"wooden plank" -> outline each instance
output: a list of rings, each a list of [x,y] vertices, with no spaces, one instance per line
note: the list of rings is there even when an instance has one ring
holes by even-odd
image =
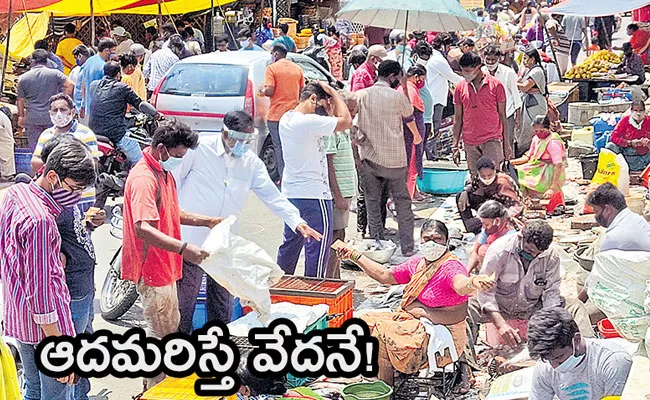
[[[647,383],[650,376],[650,361],[647,357],[639,356],[635,356],[633,359],[632,366],[629,374],[620,400],[641,400],[650,399],[650,385]]]

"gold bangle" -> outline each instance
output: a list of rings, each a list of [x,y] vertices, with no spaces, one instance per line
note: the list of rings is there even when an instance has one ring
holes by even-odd
[[[358,251],[354,251],[351,255],[350,259],[354,262],[358,262],[361,257],[363,254]]]

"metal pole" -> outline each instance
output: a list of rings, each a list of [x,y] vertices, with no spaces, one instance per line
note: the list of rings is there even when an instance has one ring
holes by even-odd
[[[158,11],[158,30],[160,35],[162,36],[162,28],[163,22],[162,15],[161,0],[159,0],[157,1]]]
[[[95,46],[96,36],[96,23],[94,13],[94,0],[90,0],[90,8],[91,28],[91,47]]]
[[[1,85],[2,91],[3,93],[5,89],[5,79],[6,71],[8,64],[9,52],[10,42],[12,23],[13,4],[13,0],[9,0],[8,15],[8,25],[7,23],[8,29],[6,39],[5,51],[4,55],[2,75],[2,81]],[[29,20],[28,23],[29,26]]]
[[[210,30],[211,34],[210,43],[210,51],[214,51],[215,50],[214,41],[215,40],[214,21],[215,19],[214,0],[211,0],[210,17]]]
[[[549,43],[558,73],[560,80],[560,82],[564,82],[564,77],[557,60],[557,56],[548,30],[546,26],[546,22],[545,20],[542,24],[545,36],[545,37],[549,39]],[[553,18],[550,15],[549,18]]]
[[[272,13],[273,25],[274,27],[277,26],[277,0],[272,0]]]
[[[404,34],[404,38],[402,42],[404,44],[404,48],[402,54],[402,61],[401,65],[402,69],[404,69],[405,57],[406,52],[407,34],[408,24],[409,12],[407,9],[406,13],[405,24]]]

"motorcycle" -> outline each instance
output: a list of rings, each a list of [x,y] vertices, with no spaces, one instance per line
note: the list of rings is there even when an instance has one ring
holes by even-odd
[[[130,168],[130,165],[125,154],[108,138],[97,134],[98,148],[101,154],[99,161],[99,173],[96,186],[97,190],[95,207],[103,208],[108,198],[115,199],[123,195],[125,182]],[[151,144],[151,138],[158,125],[157,112],[149,103],[143,102],[140,107],[140,113],[127,113],[125,117],[127,122],[127,131],[126,135],[137,142],[140,146],[143,149]]]
[[[100,308],[102,317],[106,320],[115,320],[122,316],[131,308],[138,298],[138,294],[136,290],[136,286],[133,282],[121,279],[122,246],[120,246],[110,261],[110,267],[103,284],[100,294]],[[116,238],[122,240],[122,225],[123,221],[121,205],[116,205],[111,212],[111,221],[110,234]]]

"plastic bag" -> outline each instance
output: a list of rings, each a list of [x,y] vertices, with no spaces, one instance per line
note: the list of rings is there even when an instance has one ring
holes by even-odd
[[[271,303],[269,287],[278,282],[284,273],[272,258],[257,244],[231,233],[237,217],[231,216],[213,228],[201,247],[211,254],[201,265],[202,269],[234,296],[239,297],[242,304],[250,305],[260,315],[259,320],[266,324],[270,315]]]
[[[594,266],[586,282],[587,292],[592,301],[607,317],[620,335],[629,340],[638,342],[644,340],[647,332],[650,320],[650,291],[647,284],[650,279],[650,252],[611,250],[607,250],[598,253],[594,259]]]
[[[614,153],[608,149],[604,148],[599,154],[598,162],[596,171],[591,181],[592,184],[600,185],[609,182],[618,188],[621,192],[627,196],[629,192],[629,167],[623,155]]]
[[[1,337],[0,340],[0,366],[1,370],[0,381],[0,400],[18,399],[21,398],[15,362],[12,355],[11,350]]]

